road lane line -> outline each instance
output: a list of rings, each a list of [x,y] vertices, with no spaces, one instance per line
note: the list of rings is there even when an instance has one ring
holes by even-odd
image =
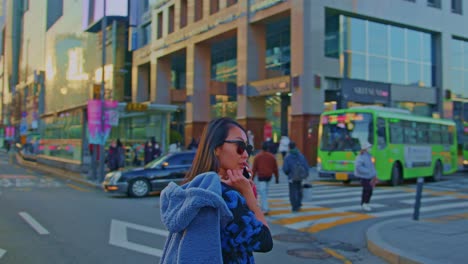
[[[0,260],[3,256],[7,251],[0,248]]]
[[[323,248],[324,251],[335,258],[340,260],[345,264],[352,264],[352,261],[349,260],[345,257],[333,250],[329,248]]]
[[[31,216],[28,213],[24,212],[19,212],[19,214],[34,230],[41,235],[45,235],[50,233],[41,225]]]
[[[89,190],[84,188],[82,188],[72,184],[66,184],[67,186],[73,189],[84,192],[89,192]]]

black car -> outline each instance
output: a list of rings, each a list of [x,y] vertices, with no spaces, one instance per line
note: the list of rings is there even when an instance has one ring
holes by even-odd
[[[117,193],[124,193],[134,197],[142,197],[147,196],[150,192],[159,191],[163,189],[172,181],[180,184],[191,166],[195,156],[195,151],[181,151],[183,152],[170,153],[159,158],[149,163],[143,167],[124,171],[117,171],[111,172],[106,175],[102,185],[106,192]]]

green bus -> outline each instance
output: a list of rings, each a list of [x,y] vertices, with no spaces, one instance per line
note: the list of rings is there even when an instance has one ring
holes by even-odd
[[[468,170],[468,142],[464,144],[463,151],[463,166],[465,170]]]
[[[319,145],[317,159],[317,169],[319,178],[333,179],[347,183],[356,178],[354,174],[354,161],[365,141],[373,145],[370,150],[377,172],[377,176],[380,181],[388,181],[394,186],[401,184],[403,180],[420,177],[428,177],[435,181],[441,180],[442,175],[453,173],[457,170],[457,147],[456,124],[452,120],[438,119],[414,115],[407,110],[374,106],[362,106],[325,112],[321,116],[319,130]]]

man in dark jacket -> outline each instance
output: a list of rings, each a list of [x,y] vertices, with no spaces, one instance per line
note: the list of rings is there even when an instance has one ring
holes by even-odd
[[[289,193],[290,201],[292,208],[292,212],[298,212],[302,205],[303,191],[302,180],[293,178],[292,176],[295,170],[302,170],[304,173],[304,179],[308,177],[309,167],[307,161],[297,148],[295,143],[291,141],[289,145],[290,152],[286,155],[283,165],[283,169],[284,173],[288,175],[289,185]]]
[[[269,209],[268,204],[268,192],[269,182],[274,174],[276,180],[275,181],[278,185],[279,181],[278,165],[275,156],[268,151],[268,145],[265,141],[262,146],[262,151],[256,155],[254,159],[252,168],[253,178],[258,177],[258,191],[260,195],[261,204],[261,208],[264,214],[268,214]]]

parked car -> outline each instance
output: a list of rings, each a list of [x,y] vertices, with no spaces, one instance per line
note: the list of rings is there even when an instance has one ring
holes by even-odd
[[[166,187],[169,182],[173,181],[180,184],[191,166],[195,155],[195,151],[183,151],[164,155],[142,167],[132,169],[124,171],[115,171],[107,174],[102,184],[104,191],[111,193],[124,193],[134,197],[142,197],[146,196],[151,192],[160,191]]]

